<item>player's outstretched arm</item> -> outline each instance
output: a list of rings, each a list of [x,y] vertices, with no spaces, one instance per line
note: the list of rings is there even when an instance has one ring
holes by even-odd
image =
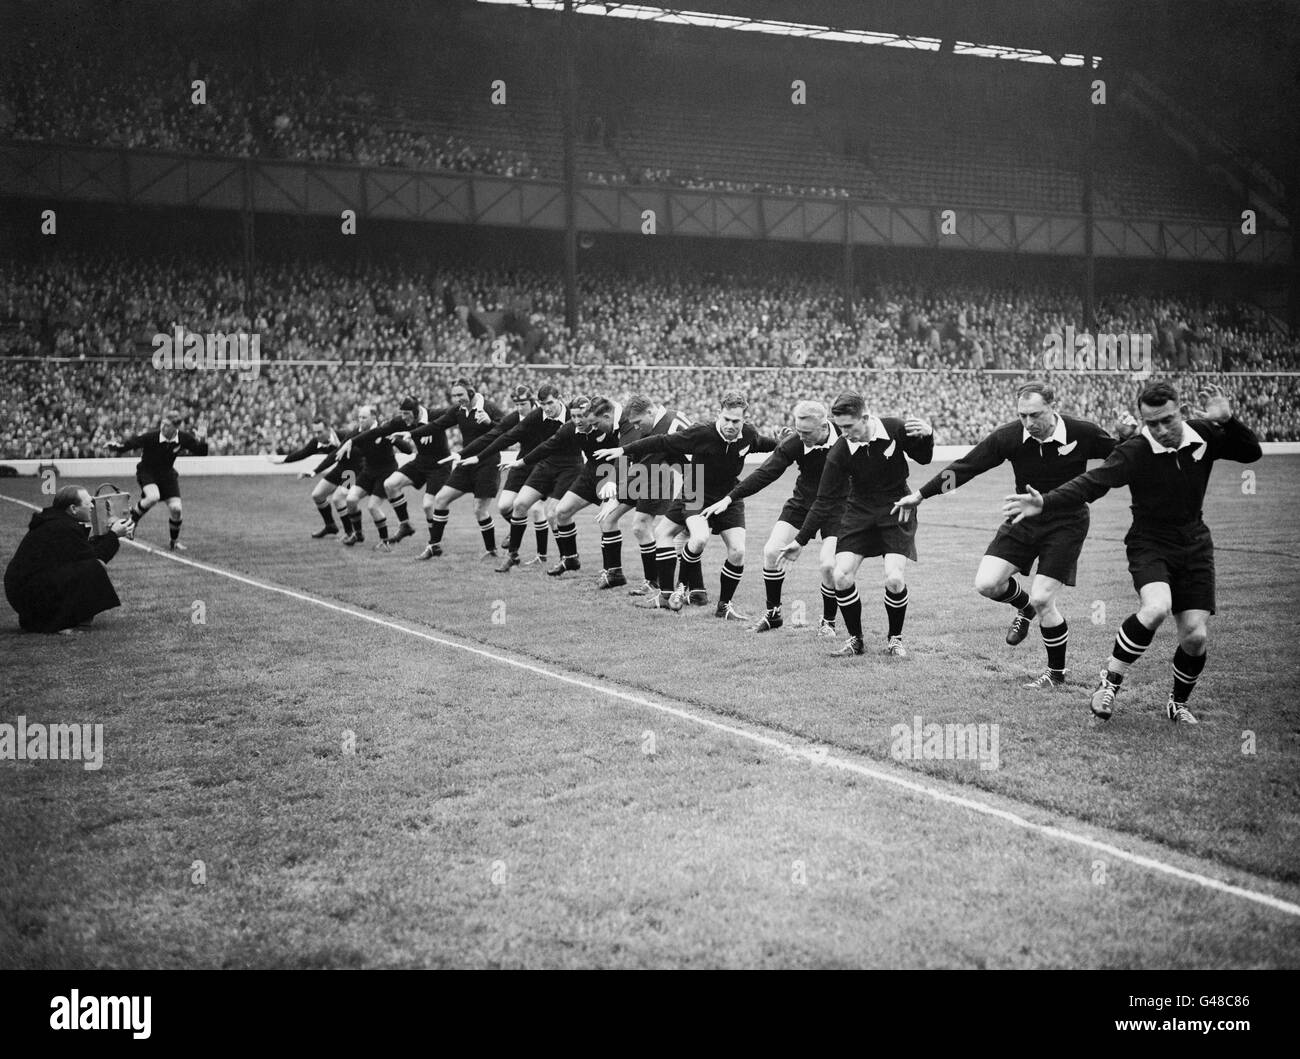
[[[135,435],[122,440],[108,442],[106,448],[118,452],[124,452],[142,448],[146,439],[146,435]]]
[[[984,438],[966,455],[956,460],[941,472],[923,484],[915,495],[927,499],[954,490],[973,478],[999,465],[1008,458],[1009,433],[1000,428]]]
[[[532,466],[560,452],[564,446],[571,444],[571,440],[577,432],[575,421],[571,419],[566,422],[549,438],[526,453],[521,452],[515,460],[504,466],[515,467],[523,465]]]
[[[781,478],[795,459],[785,442],[786,438],[760,467],[740,481],[731,491],[728,500],[741,500],[755,494]]]

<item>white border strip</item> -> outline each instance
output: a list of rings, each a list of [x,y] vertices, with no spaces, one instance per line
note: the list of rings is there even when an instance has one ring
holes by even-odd
[[[728,723],[689,710],[555,671],[482,648],[460,643],[308,594],[267,583],[133,541],[125,541],[138,548],[195,569],[368,622],[387,629],[461,651],[687,721],[795,757],[922,795],[936,802],[957,806],[1048,837],[1106,854],[1117,859],[1215,891],[1248,900],[1286,914],[1300,917],[1300,905],[1238,886],[1051,825],[1039,824],[1011,811],[880,770],[851,759],[833,756],[814,746],[800,746],[752,728]],[[0,493],[0,499],[37,511],[40,507]]]

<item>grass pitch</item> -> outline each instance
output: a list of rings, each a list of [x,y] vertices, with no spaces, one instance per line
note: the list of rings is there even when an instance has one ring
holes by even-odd
[[[0,964],[27,967],[240,966],[1293,966],[1300,961],[1300,919],[890,787],[801,762],[653,709],[124,547],[111,569],[125,606],[76,637],[20,636],[11,613],[0,629],[0,720],[103,722],[106,750],[98,773],[71,762],[0,762]],[[1210,661],[1192,702],[1202,725],[1176,728],[1163,718],[1174,639],[1168,626],[1129,677],[1109,725],[1092,721],[1086,698],[1118,625],[1136,604],[1119,543],[1129,519],[1122,492],[1097,502],[1077,585],[1062,602],[1071,630],[1069,691],[1038,696],[1019,689],[1045,662],[1038,631],[1014,650],[1002,643],[1009,612],[969,588],[1010,480],[1001,470],[920,508],[919,565],[909,568],[908,659],[885,658],[879,560],[867,560],[861,579],[869,655],[830,660],[826,644],[789,628],[758,637],[699,608],[679,616],[635,610],[623,591],[597,592],[598,531],[585,515],[579,523],[583,572],[559,579],[478,564],[481,547],[467,501],[453,508],[443,560],[412,562],[420,534],[387,556],[306,538],[319,523],[300,483],[286,479],[184,479],[187,557],[464,644],[831,749],[1169,862],[1293,901],[1300,895],[1300,742],[1296,720],[1300,457],[1266,457],[1246,492],[1235,464],[1217,469],[1205,511],[1218,545],[1219,614],[1211,621]],[[983,771],[975,761],[893,761],[891,727],[923,723],[998,724],[999,768]],[[788,491],[788,481],[749,501],[749,564],[736,602],[751,615],[762,610],[761,544]],[[820,609],[812,547],[786,581],[787,610],[801,601],[814,624]],[[7,561],[30,512],[0,501],[0,561]],[[706,585],[716,598],[721,545],[705,553]],[[33,480],[9,481],[0,491],[41,504]],[[161,545],[167,519],[152,512],[139,537]],[[629,533],[623,559],[630,579],[640,567]]]

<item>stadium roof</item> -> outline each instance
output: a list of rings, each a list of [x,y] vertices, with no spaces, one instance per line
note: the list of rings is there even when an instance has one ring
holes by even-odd
[[[713,14],[754,21],[764,20],[922,39],[922,49],[934,48],[929,42],[965,42],[1038,52],[1061,59],[1070,56],[1101,56],[1107,66],[1138,70],[1227,138],[1236,142],[1291,184],[1300,184],[1300,0],[936,0],[640,0],[638,5],[613,2],[586,7],[614,9],[638,6]]]

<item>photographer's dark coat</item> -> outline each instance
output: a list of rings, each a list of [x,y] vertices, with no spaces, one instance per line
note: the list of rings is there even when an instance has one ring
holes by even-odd
[[[26,535],[19,544],[4,574],[5,596],[19,616],[20,627],[31,632],[56,632],[90,620],[95,614],[121,605],[104,565],[115,555],[119,547],[119,539],[111,534],[90,538],[87,527],[62,509],[48,508],[33,515]]]

